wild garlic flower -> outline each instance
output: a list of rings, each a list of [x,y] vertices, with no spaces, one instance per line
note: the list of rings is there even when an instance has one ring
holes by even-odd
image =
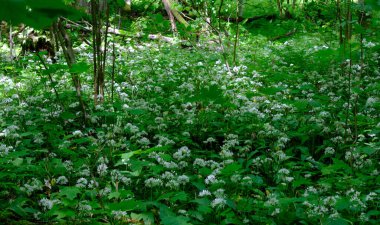
[[[104,163],[102,163],[98,165],[97,170],[98,174],[101,176],[103,176],[107,174],[107,172],[108,166]]]
[[[166,182],[165,187],[167,187],[171,189],[178,189],[180,185],[180,183],[178,181],[178,180],[171,179],[173,180],[168,180],[170,181]]]
[[[146,180],[145,181],[145,186],[151,188],[159,186],[162,186],[163,185],[163,181],[162,183],[161,179],[157,178],[152,178],[154,177],[150,178]]]
[[[82,131],[78,130],[75,131],[71,134],[76,137],[82,137],[83,135]]]
[[[78,187],[83,188],[87,186],[88,182],[86,178],[80,178],[77,180],[76,187]]]
[[[112,211],[111,213],[116,220],[120,220],[126,217],[127,216],[127,212],[125,211],[118,210],[116,211]]]
[[[207,190],[202,190],[199,194],[198,193],[199,197],[211,196],[211,192]]]
[[[92,181],[91,179],[88,185],[88,188],[92,188],[93,189],[98,187],[99,185],[99,184],[96,180],[92,179]]]
[[[177,178],[178,183],[182,184],[183,185],[189,182],[190,181],[189,177],[185,175],[182,175]]]
[[[325,148],[324,154],[325,153],[327,155],[331,155],[335,154],[335,152],[334,148],[330,147],[329,147]]]
[[[182,160],[182,159],[190,157],[191,153],[191,151],[189,150],[187,146],[184,146],[179,149],[173,154],[173,158],[177,159],[178,160]]]
[[[196,158],[193,163],[193,166],[205,167],[207,164],[208,163],[204,160],[200,158]]]
[[[14,148],[12,146],[8,146],[4,144],[0,144],[0,156],[4,156],[9,154],[9,152],[14,151]]]
[[[56,183],[60,185],[64,185],[68,183],[68,179],[64,176],[61,176],[57,178]]]
[[[29,195],[30,195],[35,191],[39,191],[43,190],[43,185],[41,181],[35,178],[33,178],[30,183],[24,184],[23,190]]]
[[[56,204],[60,202],[59,200],[51,200],[46,198],[42,198],[39,202],[39,204],[43,209],[45,211],[49,210],[53,208],[54,204]]]
[[[225,198],[226,197],[225,190],[221,188],[218,189],[214,192],[213,193],[215,197],[220,198]]]
[[[89,201],[85,200],[83,201],[81,201],[78,206],[78,210],[81,211],[85,211],[85,212],[93,210],[91,209],[93,208],[89,205]]]
[[[207,176],[205,180],[205,183],[208,184],[213,184],[218,182],[218,180],[215,175],[214,175],[210,174],[212,175]]]
[[[224,208],[225,204],[226,206],[227,201],[223,198],[215,198],[211,203],[211,207],[213,208],[220,209]]]
[[[279,174],[287,175],[291,172],[287,169],[283,168],[278,171]]]
[[[303,195],[305,197],[311,196],[309,195],[311,194],[318,194],[318,190],[314,187],[312,186],[308,186],[310,187],[307,187]]]
[[[224,149],[218,154],[224,159],[233,157],[233,152],[227,149]]]
[[[162,180],[163,179],[165,179],[169,180],[174,178],[176,176],[171,172],[167,171],[161,175]]]

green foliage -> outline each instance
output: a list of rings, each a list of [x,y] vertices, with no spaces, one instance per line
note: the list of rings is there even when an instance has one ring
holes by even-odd
[[[43,28],[49,27],[57,18],[61,16],[69,18],[74,18],[78,19],[80,15],[75,9],[70,7],[66,5],[60,0],[2,0],[2,6],[0,10],[0,20],[9,22],[15,24],[23,23],[27,25],[38,29]]]
[[[228,67],[224,64],[231,59],[228,37],[222,36],[226,49],[224,58],[218,43],[212,42],[213,34],[189,48],[158,40],[148,40],[133,33],[144,31],[167,31],[171,26],[165,17],[156,11],[149,16],[126,23],[132,30],[123,31],[120,36],[110,35],[110,46],[115,45],[115,69],[107,67],[105,104],[92,105],[91,47],[74,38],[74,44],[78,62],[67,72],[62,55],[55,65],[48,61],[46,70],[35,56],[26,56],[13,64],[2,60],[0,74],[0,219],[5,224],[25,223],[92,224],[331,224],[378,224],[380,219],[379,158],[380,151],[379,98],[379,45],[374,32],[361,32],[365,39],[355,34],[345,48],[341,46],[332,27],[307,26],[295,20],[269,20],[263,19],[242,25],[238,53],[238,64]],[[82,93],[88,112],[88,123],[84,125],[80,108],[71,83],[71,73],[77,74],[82,80]],[[188,29],[190,34],[203,25],[200,18]],[[111,71],[115,71],[114,98],[111,99]],[[295,28],[297,32],[293,35],[274,39]],[[177,7],[184,12],[190,9],[185,4]],[[106,59],[107,65],[112,65],[113,56]],[[268,4],[263,2],[246,1],[249,8],[251,3]],[[217,7],[220,1],[211,1],[210,5]],[[141,8],[146,1],[135,1]],[[200,7],[207,1],[199,1],[196,6]],[[53,87],[58,91],[58,97],[54,96]],[[9,48],[0,51],[4,55]]]

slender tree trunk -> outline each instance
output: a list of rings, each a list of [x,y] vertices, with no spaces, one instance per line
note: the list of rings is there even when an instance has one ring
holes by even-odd
[[[279,12],[280,17],[283,17],[282,2],[282,0],[277,0],[276,3],[277,3],[277,7]]]
[[[239,11],[245,9],[243,8],[244,0],[237,0],[236,17],[236,31],[234,44],[233,55],[233,65],[236,66],[237,51],[239,39],[239,16],[240,18],[242,17],[242,13],[243,12]]]
[[[336,1],[337,13],[337,17],[339,29],[339,43],[342,44],[343,44],[343,26],[342,22],[341,5],[340,0],[338,0]]]
[[[346,5],[347,9],[346,16],[345,37],[347,41],[349,41],[351,40],[352,32],[352,23],[351,0],[346,0]]]
[[[107,1],[91,0],[92,29],[93,39],[93,58],[94,80],[94,104],[96,105],[104,102],[104,95],[105,73],[106,58],[107,46],[107,40],[109,24],[109,7]],[[102,37],[102,22],[103,24],[102,15],[102,10],[105,10],[106,18],[106,29],[104,39]],[[101,49],[102,44],[104,44],[104,50]]]
[[[240,18],[243,17],[244,12],[244,8],[245,0],[238,0],[238,15]]]
[[[124,11],[129,12],[131,11],[131,0],[125,0],[125,4],[123,8]]]
[[[12,24],[10,24],[9,27],[9,48],[10,46],[9,55],[9,61],[12,62],[13,60],[13,56],[14,58],[13,54],[14,44],[12,32],[13,32],[12,28]]]
[[[63,26],[61,18],[60,20],[59,18],[58,22],[54,23],[53,26],[54,33],[62,48],[68,67],[71,68],[76,62],[74,51],[72,47],[72,43],[70,38],[65,29]],[[86,107],[82,97],[81,90],[81,82],[79,76],[75,73],[71,73],[73,84],[75,88],[77,97],[80,104],[81,110],[83,115],[84,123],[88,122],[87,121],[87,118]]]
[[[166,11],[169,17],[170,22],[171,24],[171,28],[173,33],[177,33],[177,26],[176,28],[175,18],[171,10],[171,6],[169,1],[167,0],[162,0],[163,3]]]

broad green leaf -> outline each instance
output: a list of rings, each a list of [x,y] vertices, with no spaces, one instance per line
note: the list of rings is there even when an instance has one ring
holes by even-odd
[[[346,225],[351,224],[353,223],[345,219],[341,218],[328,218],[324,224],[329,225]]]
[[[61,209],[57,208],[59,209],[52,209],[52,211],[50,213],[55,216],[56,216],[57,219],[61,220],[65,218],[70,218],[75,217],[76,214],[75,211],[67,209]]]
[[[135,220],[141,221],[142,219],[144,222],[144,224],[149,225],[153,225],[155,221],[154,222],[154,217],[153,213],[147,212],[139,214],[134,213],[131,213],[131,218]]]
[[[171,209],[166,206],[162,205],[160,207],[160,213],[161,223],[164,225],[189,225],[188,220],[189,222],[190,218],[182,216],[177,216],[173,211],[172,213]]]
[[[22,165],[23,163],[23,158],[17,158],[13,160],[12,163],[13,165],[17,167]]]
[[[181,192],[177,192],[171,197],[171,201],[174,202],[178,201],[176,200],[182,201],[186,201],[188,197],[186,193],[187,192],[182,191]]]
[[[111,199],[109,200],[114,199],[118,199],[120,196],[120,192],[112,192],[108,195],[108,199]]]
[[[336,159],[333,159],[334,163],[333,164],[322,168],[321,170],[323,175],[328,175],[336,173],[340,172],[339,171],[339,170],[343,170],[345,172],[350,172],[350,174],[352,170],[349,165],[347,165],[344,161]]]
[[[15,25],[22,23],[37,29],[45,28],[51,26],[52,23],[57,20],[58,17],[63,17],[75,19],[79,19],[80,15],[79,11],[75,9],[64,4],[62,0],[2,0],[0,10],[0,20],[3,20]]]
[[[238,163],[233,163],[226,166],[226,167],[221,170],[221,175],[223,175],[227,176],[240,171],[242,167],[242,165]]]
[[[76,198],[79,193],[81,193],[81,192],[80,188],[76,187],[64,187],[62,188],[61,188],[60,192],[60,196],[61,196],[65,197],[64,196],[69,199],[72,200]]]
[[[70,68],[70,72],[73,73],[81,73],[88,72],[90,67],[87,63],[83,62],[80,62],[75,64]]]
[[[136,209],[138,206],[139,208],[139,202],[135,200],[131,199],[127,200],[124,200],[120,202],[116,203],[113,203],[109,204],[109,209],[112,210],[119,210],[128,211]]]

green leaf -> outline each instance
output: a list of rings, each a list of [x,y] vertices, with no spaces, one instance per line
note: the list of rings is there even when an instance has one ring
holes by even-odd
[[[112,210],[121,210],[128,211],[136,209],[138,206],[139,208],[139,202],[133,199],[128,199],[130,200],[125,200],[117,203],[113,203],[109,204],[109,209]]]
[[[191,219],[183,216],[176,216],[176,214],[170,210],[167,206],[161,205],[160,208],[160,213],[161,223],[164,225],[189,225],[188,221]]]
[[[333,159],[334,163],[333,164],[322,168],[322,170],[321,170],[323,175],[327,175],[334,174],[339,172],[339,170],[343,170],[345,172],[350,172],[350,174],[352,170],[351,169],[344,161],[336,159]]]
[[[108,195],[108,199],[111,199],[109,200],[114,199],[118,199],[120,196],[120,192],[112,192]]]
[[[23,163],[23,158],[17,158],[13,160],[12,163],[13,165],[17,167],[22,165]]]
[[[11,23],[15,25],[23,23],[34,28],[39,29],[51,26],[52,23],[57,20],[58,17],[70,18],[75,20],[80,18],[80,12],[74,8],[68,6],[64,4],[62,0],[2,0],[0,10],[0,19]]]
[[[80,62],[75,64],[70,68],[70,72],[73,73],[80,74],[78,73],[83,73],[89,71],[90,66],[86,63],[84,62]]]
[[[351,205],[350,201],[346,198],[342,198],[338,200],[335,206],[336,209],[340,211],[343,210],[345,210],[350,208],[350,203]]]
[[[53,209],[51,212],[52,215],[57,216],[57,219],[61,220],[65,218],[71,218],[75,217],[76,214],[75,211],[66,209]]]
[[[128,109],[127,111],[132,115],[141,115],[147,113],[147,111],[143,109],[131,108],[133,109]]]
[[[223,175],[227,176],[231,175],[236,172],[239,172],[240,169],[241,171],[242,165],[238,163],[233,163],[226,166],[226,167],[221,170],[221,175]]]
[[[371,217],[372,216],[379,216],[380,215],[380,211],[378,210],[371,210],[367,212],[367,216]]]
[[[69,199],[72,200],[76,198],[79,193],[81,193],[81,192],[80,188],[76,187],[64,187],[62,188],[61,188],[60,192],[60,196],[65,196]]]
[[[179,192],[177,192],[171,197],[171,201],[174,202],[178,201],[176,200],[182,201],[186,201],[188,197],[186,193],[183,191]]]
[[[145,213],[138,214],[132,213],[131,214],[131,218],[134,220],[140,221],[143,220],[145,225],[150,225],[154,224],[154,217],[153,213],[147,212]]]
[[[328,218],[324,224],[329,225],[346,225],[351,224],[353,223],[345,219],[341,218]]]
[[[256,186],[260,186],[264,184],[264,181],[262,177],[258,176],[251,176],[253,182]]]

